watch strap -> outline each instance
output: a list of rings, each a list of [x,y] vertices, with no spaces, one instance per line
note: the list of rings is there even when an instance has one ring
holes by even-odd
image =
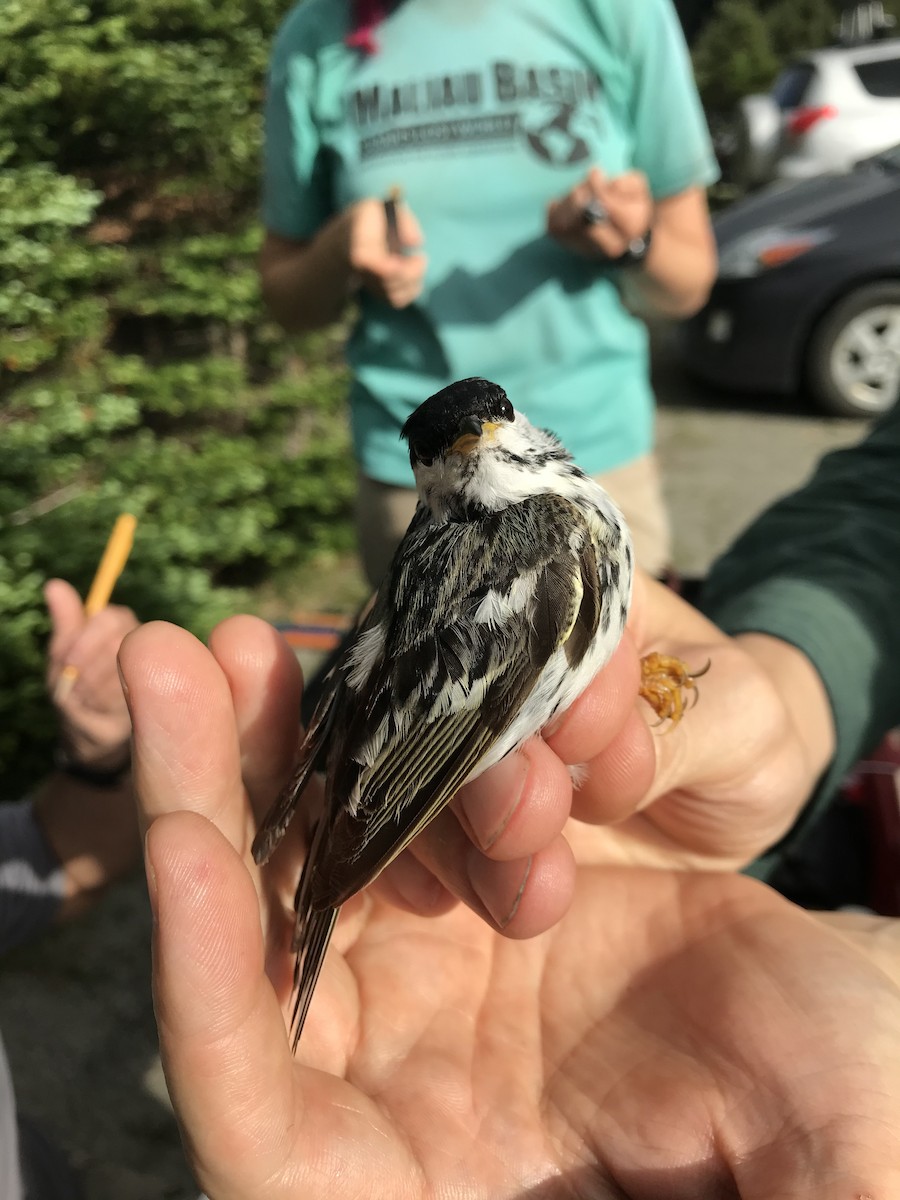
[[[56,744],[53,753],[54,768],[59,772],[71,778],[96,788],[111,788],[117,786],[126,778],[131,768],[130,756],[122,763],[113,767],[94,767],[74,759],[60,742]]]

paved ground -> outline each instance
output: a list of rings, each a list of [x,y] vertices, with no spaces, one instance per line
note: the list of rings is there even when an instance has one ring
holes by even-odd
[[[149,993],[148,920],[140,879],[119,888],[89,918],[4,963],[0,992],[0,1020],[23,1109],[39,1119],[85,1171],[87,1200],[190,1200],[196,1193],[183,1162],[155,1050],[155,1037]],[[819,418],[801,403],[767,398],[735,401],[704,393],[680,374],[662,337],[657,358],[656,382],[660,399],[659,440],[674,520],[677,565],[684,574],[700,573],[741,527],[772,499],[798,484],[823,452],[858,439],[862,425]]]

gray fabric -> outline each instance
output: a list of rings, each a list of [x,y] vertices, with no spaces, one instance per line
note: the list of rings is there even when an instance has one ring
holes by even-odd
[[[10,1074],[3,1044],[0,1038],[0,1197],[4,1200],[22,1200],[23,1196],[20,1168],[15,1098]]]
[[[21,1169],[23,1200],[83,1200],[83,1192],[62,1151],[50,1142],[38,1126],[20,1115],[18,1120],[19,1153]]]
[[[40,934],[50,925],[57,914],[64,895],[65,879],[63,869],[52,852],[38,824],[30,800],[0,804],[0,955]]]

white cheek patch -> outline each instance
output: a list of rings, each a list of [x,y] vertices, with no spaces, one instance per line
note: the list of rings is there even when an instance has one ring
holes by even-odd
[[[361,634],[350,650],[348,656],[348,666],[347,683],[355,691],[359,691],[369,677],[373,669],[383,658],[385,639],[385,629],[380,623]]]

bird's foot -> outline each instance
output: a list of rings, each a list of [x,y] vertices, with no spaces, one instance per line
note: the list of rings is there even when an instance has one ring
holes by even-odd
[[[643,657],[641,661],[641,685],[639,691],[640,696],[647,701],[659,718],[658,725],[670,720],[673,728],[680,721],[686,710],[687,693],[693,693],[692,708],[699,696],[696,680],[707,672],[711,664],[709,660],[701,670],[692,672],[683,661],[675,657],[654,652]]]

